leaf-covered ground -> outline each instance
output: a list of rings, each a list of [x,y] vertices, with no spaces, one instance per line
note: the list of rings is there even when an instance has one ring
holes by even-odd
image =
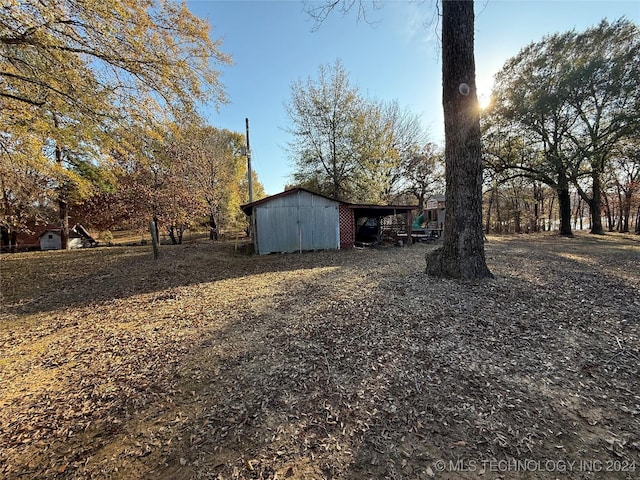
[[[0,258],[2,309],[0,313],[0,478],[13,479],[423,479],[640,478],[640,237],[613,235],[567,239],[549,235],[489,238],[486,257],[496,279],[471,284],[430,278],[424,274],[424,256],[432,245],[255,257],[235,252],[232,244],[165,247],[159,262],[153,262],[148,247],[5,255]]]

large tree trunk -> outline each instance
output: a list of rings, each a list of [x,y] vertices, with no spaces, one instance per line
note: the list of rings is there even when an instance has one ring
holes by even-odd
[[[156,261],[159,257],[159,240],[157,227],[157,223],[153,219],[149,224],[149,230],[151,235],[153,251],[153,256]]]
[[[516,206],[514,213],[514,225],[515,233],[520,234],[522,233],[522,213],[520,209]],[[516,200],[516,205],[517,205],[518,202]]]
[[[0,252],[10,252],[11,250],[9,231],[9,229],[3,226],[0,226]]]
[[[61,230],[61,250],[67,250],[69,246],[69,228],[68,207],[68,203],[63,198],[59,198],[58,203],[59,211],[59,215]]]
[[[571,225],[571,199],[568,179],[562,172],[558,176],[557,192],[559,204],[560,226],[560,235],[567,236],[573,236]]]
[[[479,111],[475,81],[474,40],[474,6],[472,1],[457,1],[445,0],[442,4],[442,28],[443,100],[445,127],[446,209],[442,246],[427,256],[427,274],[462,279],[492,278],[485,259],[482,219],[482,174]]]
[[[172,225],[173,226],[171,226],[167,228],[167,232],[171,240],[173,246],[178,244],[178,240],[176,236],[176,233],[177,227],[176,227]]]
[[[536,202],[534,206],[534,231],[537,232],[544,230],[544,221],[541,217],[541,213],[544,212],[544,192],[542,188],[534,183],[534,198]]]
[[[588,202],[592,220],[590,234],[603,235],[605,234],[602,223],[601,202],[601,184],[599,172],[594,172],[592,179],[592,197]]]
[[[212,207],[210,208],[209,223],[209,239],[217,241],[218,239],[218,234],[217,227],[215,219],[215,215],[214,208]]]
[[[607,219],[607,224],[609,232],[613,232],[614,230],[614,224],[613,217],[608,197],[606,194],[603,198],[604,204],[605,215]]]
[[[65,250],[69,249],[69,226],[68,201],[68,189],[65,181],[65,183],[58,188],[58,202],[59,218],[61,229],[61,249]],[[59,145],[56,145],[55,152],[57,163],[62,166],[63,157],[61,149]]]
[[[632,195],[630,191],[626,191],[623,198],[621,210],[622,221],[621,226],[621,233],[629,233],[630,229],[631,203],[632,205]]]
[[[18,232],[14,229],[12,229],[10,237],[10,251],[16,253],[14,252],[18,252]],[[639,212],[640,214],[640,210],[639,208]]]
[[[68,186],[66,181],[58,187],[58,202],[59,218],[61,229],[61,249],[66,250],[69,248],[69,228],[68,205]],[[63,168],[63,152],[59,142],[56,139],[55,154],[55,158],[56,162],[60,168]],[[54,125],[57,129],[59,126],[58,116],[54,113],[53,117]]]
[[[491,195],[490,195],[488,204],[486,220],[485,225],[485,234],[489,234],[490,233],[490,229],[491,223],[490,225],[491,217],[491,211],[493,203],[493,199],[495,194],[496,189],[495,188],[491,190]]]

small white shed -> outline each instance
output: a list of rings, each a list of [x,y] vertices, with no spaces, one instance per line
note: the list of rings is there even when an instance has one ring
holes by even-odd
[[[43,232],[39,236],[40,250],[58,250],[62,248],[61,228],[57,227],[52,228],[48,228]],[[83,238],[85,235],[93,241],[84,228],[76,224],[69,232],[68,244],[70,249],[76,249],[84,247]],[[77,231],[81,228],[80,232]]]
[[[53,229],[48,229],[39,235],[40,243],[40,250],[57,250],[61,249],[61,238],[60,231],[52,230]]]
[[[341,203],[337,201],[301,188],[295,188],[273,196],[262,199],[242,206],[243,211],[251,218],[255,252],[260,254],[277,253],[317,250],[334,250],[340,248],[340,225],[339,208]]]

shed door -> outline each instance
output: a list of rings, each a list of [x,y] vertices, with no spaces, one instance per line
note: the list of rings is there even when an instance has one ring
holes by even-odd
[[[338,207],[333,205],[328,205],[324,206],[307,206],[299,207],[298,212],[298,219],[300,244],[302,250],[311,250],[334,249],[338,248],[339,244],[338,231]]]

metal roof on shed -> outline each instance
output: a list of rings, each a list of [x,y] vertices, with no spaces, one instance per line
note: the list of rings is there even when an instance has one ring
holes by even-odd
[[[377,217],[408,213],[408,212],[420,208],[416,205],[383,205],[361,204],[356,204],[338,200],[332,198],[301,187],[297,187],[244,205],[240,207],[246,215],[251,215],[253,208],[277,198],[301,192],[306,192],[329,200],[334,201],[353,209],[356,216],[360,217],[364,216]]]

